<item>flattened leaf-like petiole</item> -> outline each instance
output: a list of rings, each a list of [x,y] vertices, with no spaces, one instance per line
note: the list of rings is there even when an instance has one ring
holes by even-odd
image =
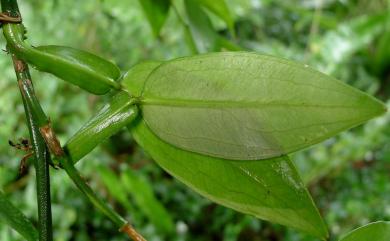
[[[64,147],[65,151],[72,161],[75,163],[94,149],[97,145],[123,128],[129,125],[134,121],[135,121],[138,115],[138,108],[136,105],[137,99],[133,98],[126,92],[120,91],[93,117],[73,136],[68,141]]]

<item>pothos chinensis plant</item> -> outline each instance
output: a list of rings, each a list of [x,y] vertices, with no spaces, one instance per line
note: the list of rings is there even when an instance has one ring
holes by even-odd
[[[94,149],[97,145],[123,128],[128,128],[137,142],[162,168],[197,192],[215,202],[243,213],[294,228],[325,240],[328,236],[327,228],[293,164],[287,155],[317,143],[384,113],[386,108],[380,101],[331,77],[323,74],[306,65],[275,57],[248,52],[217,52],[191,56],[165,61],[148,61],[136,64],[123,76],[115,64],[85,51],[63,46],[32,46],[28,44],[16,0],[1,0],[3,31],[7,44],[7,49],[12,57],[24,105],[34,153],[33,162],[36,168],[39,218],[37,228],[0,193],[0,216],[27,240],[53,240],[51,224],[50,193],[48,164],[64,169],[77,186],[94,205],[117,225],[118,229],[134,240],[145,240],[129,223],[97,196],[81,177],[74,165]],[[36,98],[28,68],[28,63],[40,71],[49,73],[95,95],[103,95],[109,93],[111,97],[107,104],[62,146],[57,139],[49,121]],[[382,238],[389,233],[389,223],[379,222],[346,236],[343,240],[357,241],[356,237],[374,232]],[[203,12],[203,6],[224,17],[219,8],[224,1],[187,0],[187,10]],[[171,1],[144,1],[141,5],[147,10],[168,11]],[[160,22],[152,24],[158,33],[164,21]],[[203,34],[200,27],[194,33]],[[219,42],[228,43],[216,37]]]

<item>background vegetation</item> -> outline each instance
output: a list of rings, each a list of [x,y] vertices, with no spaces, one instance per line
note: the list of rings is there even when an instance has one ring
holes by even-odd
[[[291,0],[227,0],[231,13],[234,18],[236,35],[234,39],[222,21],[210,13],[213,25],[218,33],[245,49],[301,61],[373,95],[388,103],[390,92],[390,20],[390,9],[390,3],[385,0]],[[77,165],[94,190],[98,190],[113,206],[134,223],[138,230],[149,240],[212,240],[303,241],[314,239],[294,230],[259,220],[212,203],[189,189],[168,175],[160,168],[136,145],[127,131],[123,130],[100,146]],[[390,220],[390,113],[305,151],[294,154],[292,158],[298,167],[330,229],[331,241],[354,228],[375,220]],[[161,60],[190,55],[191,51],[186,44],[182,26],[175,13],[171,11],[159,37],[154,36],[138,0],[75,0],[59,1],[35,0],[31,1],[19,1],[30,43],[67,45],[87,50],[110,59],[126,70],[141,60],[154,59]],[[22,104],[10,59],[3,53],[0,62],[0,188],[6,192],[10,199],[30,217],[36,221],[35,182],[32,168],[24,176],[18,173],[19,162],[24,153],[10,147],[8,141],[28,136]],[[74,186],[63,171],[52,169],[52,186],[54,237],[57,241],[124,240],[111,223],[88,203]],[[89,95],[79,89],[51,76],[32,71],[36,89],[44,108],[53,121],[54,126],[63,144],[104,103],[104,99]],[[19,236],[0,222],[0,240],[22,240]],[[1,44],[5,49],[4,39],[0,38]]]

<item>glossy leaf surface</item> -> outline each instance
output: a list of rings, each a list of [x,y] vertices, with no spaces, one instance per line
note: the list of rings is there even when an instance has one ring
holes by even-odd
[[[374,222],[356,229],[349,233],[344,237],[339,241],[370,241],[368,240],[375,241],[386,241],[390,240],[390,222],[380,221],[378,222]]]
[[[322,141],[342,131],[360,124],[373,117],[382,114],[385,110],[384,105],[370,96],[341,82],[303,65],[279,58],[244,52],[223,52],[176,59],[162,64],[152,71],[143,85],[128,86],[130,92],[136,93],[141,91],[141,103],[142,115],[148,127],[161,139],[179,148],[211,156],[239,160],[251,160],[271,158],[299,150]]]
[[[10,226],[20,234],[28,241],[38,241],[38,233],[33,225],[22,212],[18,209],[11,203],[7,199],[2,191],[0,191],[0,222],[4,222]]]
[[[327,237],[327,230],[318,212],[301,180],[294,166],[287,157],[284,157],[261,161],[235,161],[212,157],[181,150],[161,140],[147,127],[146,123],[141,120],[137,125],[129,127],[135,139],[151,156],[160,166],[172,175],[202,195],[217,203],[247,214],[253,215],[258,218],[292,227],[319,237]]]
[[[163,25],[167,17],[170,5],[170,0],[141,0],[139,1],[152,28],[153,32],[156,36],[158,36]]]
[[[116,81],[120,76],[120,70],[116,65],[105,59],[85,51],[74,49],[69,47],[57,46],[42,46],[34,48],[24,41],[24,36],[20,36],[22,25],[10,24],[6,24],[3,28],[6,39],[12,52],[22,59],[31,64],[41,71],[50,73],[87,91],[99,95],[104,94],[113,89],[119,89],[120,85]]]
[[[117,94],[93,117],[73,136],[69,139],[64,148],[64,149],[74,163],[79,160],[95,148],[100,143],[107,138],[114,134],[134,120],[138,114],[138,110],[133,101],[127,93],[122,91]]]

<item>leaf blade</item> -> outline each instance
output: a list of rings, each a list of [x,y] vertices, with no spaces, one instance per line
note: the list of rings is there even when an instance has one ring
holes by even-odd
[[[142,89],[141,110],[148,126],[158,137],[171,144],[187,150],[211,156],[237,160],[251,160],[271,158],[296,151],[324,140],[343,130],[348,129],[384,112],[385,106],[370,96],[306,66],[274,57],[242,52],[223,52],[182,58],[166,62],[158,66],[148,77]]]
[[[162,28],[164,24],[167,17],[170,5],[170,0],[139,0],[140,3],[149,22],[155,36],[159,36],[161,28]]]
[[[145,149],[158,164],[169,173],[202,195],[217,203],[243,213],[253,215],[259,218],[295,228],[315,236],[322,237],[327,237],[327,230],[318,212],[293,165],[287,157],[277,158],[265,161],[240,162],[207,156],[185,151],[172,146],[158,138],[142,120],[135,126],[129,127],[138,144]]]
[[[218,35],[215,30],[208,16],[203,10],[197,1],[193,0],[185,0],[185,8],[188,20],[191,34],[196,46],[199,53],[204,53],[212,51],[218,51]]]
[[[352,231],[342,238],[340,241],[365,241],[370,240],[381,241],[385,241],[390,240],[390,222],[380,221],[378,221],[358,228]]]
[[[142,95],[142,91],[145,81],[153,70],[157,68],[163,62],[155,61],[145,61],[137,64],[130,69],[124,76],[122,83],[127,90],[129,90],[130,94],[138,97]]]
[[[225,1],[226,0],[194,0],[205,7],[210,11],[212,12],[224,21],[231,32],[234,34],[234,24],[233,19],[229,10],[228,6]]]

